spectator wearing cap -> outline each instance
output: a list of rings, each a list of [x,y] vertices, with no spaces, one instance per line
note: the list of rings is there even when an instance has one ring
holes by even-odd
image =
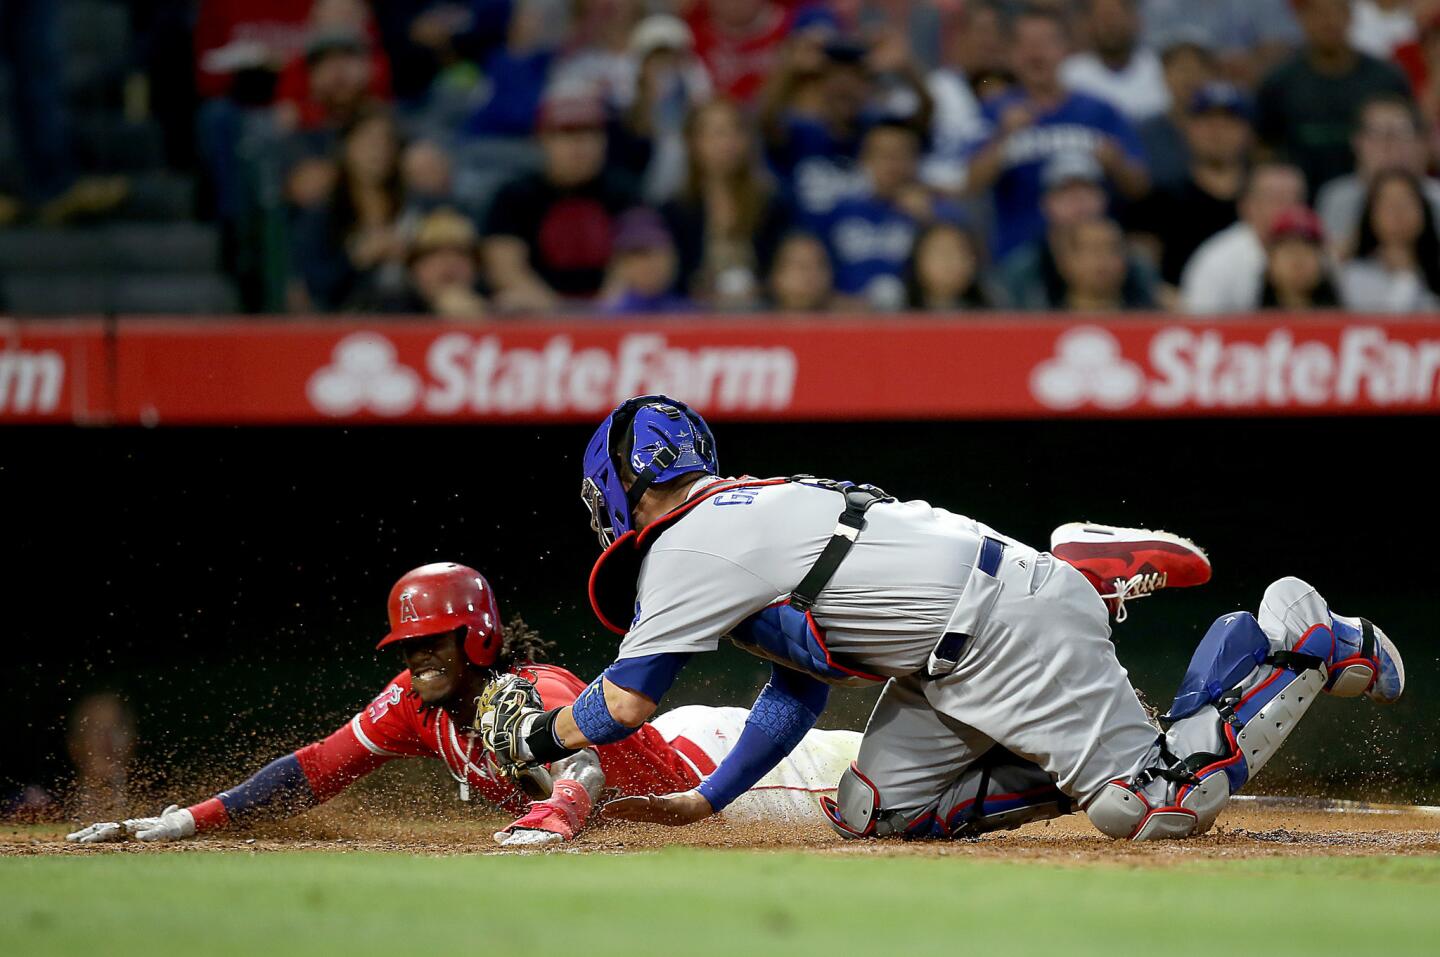
[[[1338,308],[1339,300],[1326,258],[1323,229],[1319,217],[1306,207],[1297,207],[1280,212],[1266,237],[1266,263],[1259,305],[1263,309],[1283,309],[1293,311]]]
[[[676,255],[671,237],[658,213],[648,208],[638,207],[624,213],[617,221],[612,258],[601,310],[610,314],[657,314],[687,312],[694,308],[689,300],[673,292],[676,275]]]
[[[1250,310],[1259,300],[1265,261],[1263,242],[1281,211],[1305,204],[1305,182],[1299,168],[1274,162],[1258,164],[1249,173],[1238,204],[1239,220],[1212,236],[1198,247],[1181,273],[1181,306],[1186,312],[1200,314],[1220,314]]]
[[[542,106],[537,128],[543,157],[542,170],[522,175],[499,190],[488,213],[482,246],[484,266],[498,308],[506,311],[555,309],[565,299],[588,300],[600,291],[611,255],[611,241],[617,216],[638,203],[636,188],[624,175],[605,168],[605,109],[597,97],[565,93],[548,97]]]
[[[1088,94],[1111,103],[1135,125],[1162,114],[1171,107],[1161,59],[1154,50],[1140,45],[1139,0],[1083,0],[1085,27],[1092,49],[1071,54],[1061,67],[1061,78],[1067,89]]]
[[[1103,171],[1093,155],[1083,150],[1058,153],[1048,161],[1042,175],[1044,191],[1040,202],[1046,230],[1041,237],[1018,247],[999,266],[1000,283],[1010,306],[1026,310],[1046,310],[1066,307],[1068,283],[1059,268],[1060,246],[1065,231],[1079,223],[1104,218],[1107,203]],[[1126,253],[1120,297],[1122,301],[1137,303],[1152,301],[1155,281],[1152,269],[1137,255]]]
[[[1372,96],[1385,93],[1409,96],[1409,86],[1397,67],[1355,50],[1346,36],[1350,20],[1349,0],[1295,0],[1306,40],[1303,49],[1265,78],[1257,97],[1257,132],[1265,145],[1300,168],[1313,192],[1334,178],[1351,172],[1355,164],[1349,138],[1361,105]]]
[[[1353,257],[1340,267],[1341,298],[1348,309],[1376,312],[1403,313],[1433,312],[1440,308],[1440,236],[1437,232],[1437,217],[1425,198],[1418,177],[1401,169],[1379,173],[1371,183]]]
[[[1223,77],[1246,89],[1252,88],[1269,69],[1291,55],[1303,36],[1291,8],[1293,0],[1190,0],[1143,0],[1141,8],[1145,46],[1163,50],[1165,42],[1180,33],[1194,34],[1217,58]],[[1180,104],[1188,103],[1188,96]]]
[[[304,57],[292,62],[282,77],[275,107],[276,123],[281,130],[332,131],[340,129],[372,105],[389,101],[388,73],[376,76],[375,58],[368,39],[362,30],[344,26],[319,28],[308,37]]]
[[[1011,30],[1012,65],[1019,87],[984,105],[984,114],[994,134],[975,154],[969,168],[967,191],[978,196],[992,189],[996,214],[992,252],[1001,259],[1020,246],[1044,236],[1046,225],[1041,207],[1042,173],[1048,160],[1060,152],[1087,151],[1096,158],[1116,192],[1125,199],[1138,199],[1150,187],[1142,149],[1134,128],[1112,105],[1086,94],[1067,91],[1060,80],[1059,69],[1067,53],[1068,33],[1063,17],[1047,8],[1029,8],[1015,18]]]
[[[1199,246],[1215,234],[1235,223],[1238,217],[1237,202],[1243,185],[1253,140],[1249,99],[1239,90],[1228,83],[1216,82],[1203,86],[1192,98],[1185,127],[1190,163],[1183,184],[1159,186],[1134,208],[1127,222],[1132,232],[1148,236],[1155,246],[1162,280],[1172,287],[1178,287],[1184,267]]]
[[[1351,140],[1357,162],[1355,172],[1334,179],[1321,188],[1316,198],[1316,209],[1322,219],[1334,253],[1342,259],[1354,248],[1367,192],[1375,177],[1385,170],[1402,170],[1418,177],[1432,209],[1440,215],[1440,180],[1425,175],[1428,153],[1419,125],[1420,120],[1413,104],[1404,97],[1384,94],[1367,100],[1361,108]]]
[[[904,277],[918,230],[926,224],[939,218],[959,219],[963,214],[953,204],[934,201],[917,180],[920,139],[913,129],[903,123],[884,123],[871,126],[864,136],[860,163],[868,184],[865,192],[840,200],[826,220],[822,234],[834,268],[836,289],[842,295],[854,298],[875,309],[900,309],[906,301]]]
[[[815,115],[790,108],[769,124],[768,158],[787,189],[801,224],[818,232],[838,201],[867,189],[864,172],[859,168],[859,151],[867,127],[878,122],[909,124],[922,137],[928,129],[932,104],[923,82],[893,36],[873,46],[843,37],[825,43]],[[908,102],[908,112],[894,108],[902,101]]]
[[[280,73],[276,90],[276,119],[281,129],[337,129],[353,118],[365,105],[388,102],[391,98],[389,63],[383,51],[375,42],[375,25],[363,0],[317,0],[310,12],[303,56],[294,56]]]
[[[694,37],[696,53],[707,69],[718,93],[743,103],[753,101],[778,63],[781,46],[794,21],[794,14],[784,5],[766,0],[698,0],[690,8],[687,18]]]
[[[1165,113],[1151,117],[1136,127],[1145,154],[1154,188],[1178,187],[1187,180],[1190,160],[1185,132],[1194,96],[1205,84],[1219,79],[1218,62],[1202,31],[1191,29],[1167,37],[1160,48],[1161,64],[1170,107]]]
[[[1056,247],[1057,268],[1063,281],[1063,293],[1058,306],[1069,311],[1091,313],[1154,308],[1155,302],[1150,287],[1127,284],[1127,264],[1124,235],[1118,224],[1108,218],[1100,217],[1075,223],[1058,232]]]
[[[676,244],[679,260],[679,290],[699,301],[720,308],[740,308],[750,306],[759,295],[762,278],[768,274],[778,244],[790,227],[790,209],[760,162],[753,132],[737,104],[720,98],[693,111],[685,127],[686,172],[683,186],[676,197],[660,208]]]
[[[954,194],[964,190],[969,157],[988,136],[989,130],[981,109],[982,102],[1004,92],[1011,82],[1004,38],[1004,15],[999,5],[993,0],[965,3],[956,14],[958,18],[943,47],[941,64],[927,77],[927,87],[934,104],[934,118],[929,148],[921,167],[921,179],[932,188]]]
[[[634,74],[614,105],[622,119],[617,131],[628,143],[629,162],[624,164],[641,179],[642,192],[647,201],[657,205],[673,197],[683,184],[686,165],[685,129],[687,118],[696,107],[710,100],[711,88],[708,74],[693,53],[693,36],[684,21],[667,14],[654,14],[639,22],[629,40],[629,62]],[[611,158],[618,156],[616,146],[612,142]]]
[[[473,221],[450,208],[440,208],[430,212],[421,220],[407,249],[405,286],[398,290],[371,294],[353,303],[356,310],[409,315],[433,315],[459,319],[479,318],[485,314],[485,303],[479,289],[478,236]]]

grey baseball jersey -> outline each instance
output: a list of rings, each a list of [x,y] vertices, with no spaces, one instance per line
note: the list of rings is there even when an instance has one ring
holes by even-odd
[[[740,488],[709,497],[659,537],[645,558],[638,577],[636,617],[619,650],[620,659],[670,652],[713,652],[723,636],[746,618],[787,597],[818,557],[834,531],[845,500],[836,492],[799,483]],[[989,535],[1017,545],[978,522],[919,501],[877,503],[866,514],[866,527],[812,610],[831,652],[859,670],[882,676],[902,676],[920,669],[943,632],[971,572],[982,537]],[[692,498],[721,480],[711,478],[695,486]]]

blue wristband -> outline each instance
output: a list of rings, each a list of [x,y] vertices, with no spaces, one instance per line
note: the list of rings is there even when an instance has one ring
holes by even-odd
[[[591,744],[601,745],[621,741],[636,731],[616,721],[609,711],[603,688],[604,675],[593,681],[572,704],[572,716],[579,730]]]

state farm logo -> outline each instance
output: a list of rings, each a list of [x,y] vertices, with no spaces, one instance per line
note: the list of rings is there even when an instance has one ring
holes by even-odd
[[[1109,331],[1095,327],[1080,327],[1065,332],[1057,341],[1055,357],[1037,366],[1031,374],[1031,390],[1037,399],[1051,408],[1069,411],[1090,401],[1103,408],[1122,408],[1134,403],[1143,391],[1145,376],[1139,365],[1122,357],[1119,343]]]
[[[60,400],[65,372],[65,361],[60,353],[50,350],[28,352],[18,349],[0,350],[0,414],[41,415],[55,412]]]
[[[395,346],[383,336],[371,333],[355,333],[341,340],[332,353],[332,365],[315,372],[307,384],[307,395],[316,409],[333,416],[349,416],[367,409],[383,416],[401,415],[413,409],[421,392],[420,378],[413,370],[398,364]]]
[[[400,363],[395,346],[381,334],[367,332],[348,335],[335,346],[331,364],[311,375],[306,392],[313,406],[324,414],[341,417],[367,411],[389,417],[415,412],[438,416],[468,414],[530,415],[564,413],[603,413],[634,394],[664,393],[713,411],[781,411],[792,402],[798,370],[798,359],[790,347],[740,346],[679,347],[659,333],[626,334],[607,347],[576,348],[571,336],[556,333],[532,348],[504,344],[498,335],[475,336],[461,331],[439,335],[426,347],[423,370]]]
[[[1296,341],[1305,328],[1278,326],[1261,340],[1228,340],[1225,329],[1178,326],[1154,333],[1146,344],[1144,363],[1124,357],[1119,339],[1107,329],[1085,326],[1065,330],[1056,341],[1055,355],[1032,368],[1028,383],[1033,397],[1047,408],[1066,412],[1088,406],[1117,411],[1136,407],[1220,409],[1305,407],[1318,408],[1421,406],[1435,403],[1440,381],[1440,325],[1434,339],[1393,339],[1382,326],[1355,325],[1323,338]]]

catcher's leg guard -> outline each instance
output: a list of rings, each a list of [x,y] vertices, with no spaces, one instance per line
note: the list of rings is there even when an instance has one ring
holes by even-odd
[[[1266,591],[1258,619],[1242,612],[1218,618],[1198,646],[1169,713],[1160,719],[1165,732],[1134,773],[1107,784],[1085,809],[1096,827],[1111,837],[1141,839],[1190,836],[1208,830],[1227,801],[1273,757],[1321,690],[1346,697],[1373,691],[1377,700],[1394,700],[1403,686],[1403,665],[1388,638],[1362,620],[1334,619],[1316,590],[1296,578],[1275,581]]]
[[[1059,791],[1051,777],[1038,766],[998,746],[963,771],[935,806],[916,812],[886,811],[880,790],[853,763],[842,777],[834,800],[822,796],[821,807],[834,830],[845,837],[959,838],[976,836],[990,831],[1014,829],[1032,821],[1050,819],[1072,812],[1071,800]]]

